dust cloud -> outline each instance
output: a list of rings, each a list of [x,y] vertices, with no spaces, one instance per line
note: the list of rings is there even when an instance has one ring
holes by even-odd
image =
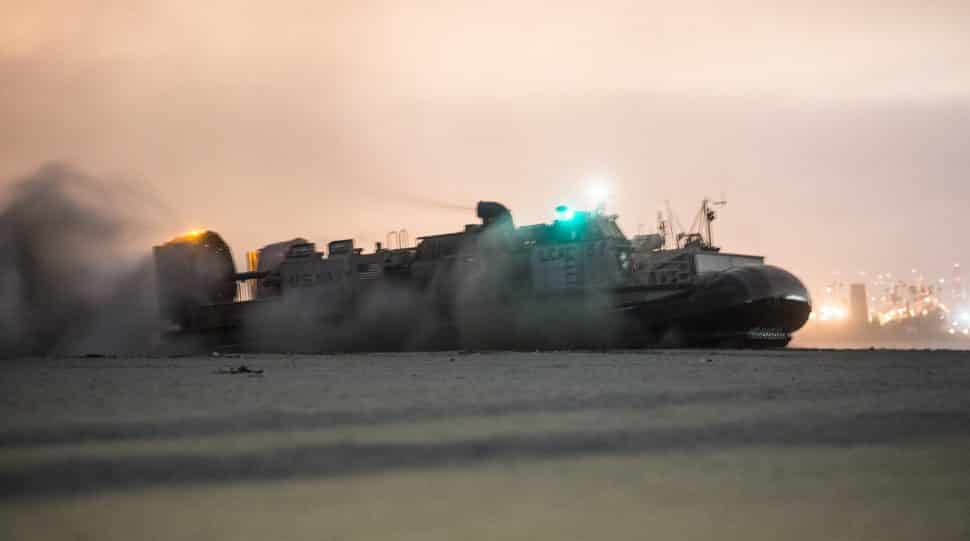
[[[634,320],[617,311],[609,310],[610,297],[590,291],[580,303],[574,298],[529,302],[532,281],[529,252],[509,250],[511,220],[505,225],[486,225],[480,233],[439,248],[453,253],[431,262],[416,255],[405,280],[390,273],[380,280],[363,284],[352,301],[339,287],[296,288],[270,301],[238,306],[242,327],[223,336],[226,342],[244,351],[303,352],[451,350],[525,350],[640,346],[654,338]]]
[[[139,239],[150,229],[157,207],[152,199],[133,184],[96,178],[63,163],[48,163],[25,177],[13,180],[0,206],[0,358],[27,355],[128,353],[148,349],[157,319],[150,260]]]

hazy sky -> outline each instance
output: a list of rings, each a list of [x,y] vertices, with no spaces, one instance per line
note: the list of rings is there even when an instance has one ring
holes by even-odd
[[[171,213],[170,235],[194,226],[220,230],[237,252],[298,234],[319,241],[355,236],[371,243],[390,229],[407,227],[412,235],[453,230],[474,219],[473,211],[455,209],[487,198],[507,203],[519,223],[549,220],[556,203],[586,204],[585,189],[595,178],[609,185],[624,229],[651,228],[666,199],[688,224],[702,196],[728,196],[714,239],[732,251],[762,253],[818,286],[839,270],[846,281],[858,271],[908,272],[913,267],[942,276],[956,260],[970,267],[970,1],[625,2],[451,1],[370,2],[88,1],[0,1],[0,183],[25,174],[47,160],[65,160],[93,174],[125,177],[145,185]]]

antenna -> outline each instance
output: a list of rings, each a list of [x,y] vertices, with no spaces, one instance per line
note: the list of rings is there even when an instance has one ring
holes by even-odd
[[[675,240],[675,246],[679,247],[679,240],[683,235],[684,228],[675,214],[673,212],[669,200],[665,200],[665,205],[667,213],[668,223],[670,227],[670,233]]]
[[[722,191],[721,199],[716,201],[709,198],[704,198],[699,216],[705,225],[707,236],[707,243],[709,247],[713,247],[712,227],[712,223],[717,217],[715,207],[719,208],[725,206],[727,202]]]
[[[657,215],[657,231],[661,238],[661,248],[665,247],[667,242],[667,238],[669,233],[669,227],[667,223],[664,219],[663,212],[658,210]]]

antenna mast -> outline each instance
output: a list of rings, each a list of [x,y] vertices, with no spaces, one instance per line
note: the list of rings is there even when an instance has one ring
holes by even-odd
[[[701,218],[704,222],[707,235],[707,242],[708,246],[713,248],[714,246],[712,234],[712,222],[718,217],[713,207],[723,207],[727,203],[723,196],[722,196],[721,200],[713,201],[709,198],[704,198],[701,210]]]
[[[657,215],[657,230],[662,240],[661,244],[661,248],[666,247],[667,242],[668,230],[669,228],[667,223],[664,219],[663,212],[658,210]]]
[[[665,200],[665,205],[667,213],[667,222],[669,226],[669,230],[671,235],[674,240],[674,248],[680,248],[680,239],[683,235],[682,231],[685,230],[679,220],[673,212],[669,200]],[[679,228],[681,232],[677,232]]]

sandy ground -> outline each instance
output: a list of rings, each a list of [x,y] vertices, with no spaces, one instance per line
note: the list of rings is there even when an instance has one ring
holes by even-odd
[[[372,539],[970,539],[970,353],[913,351],[788,351],[673,351],[590,353],[418,353],[365,355],[21,360],[0,364],[0,539],[296,539],[319,540]],[[217,374],[219,368],[243,363],[266,372],[259,376]]]

